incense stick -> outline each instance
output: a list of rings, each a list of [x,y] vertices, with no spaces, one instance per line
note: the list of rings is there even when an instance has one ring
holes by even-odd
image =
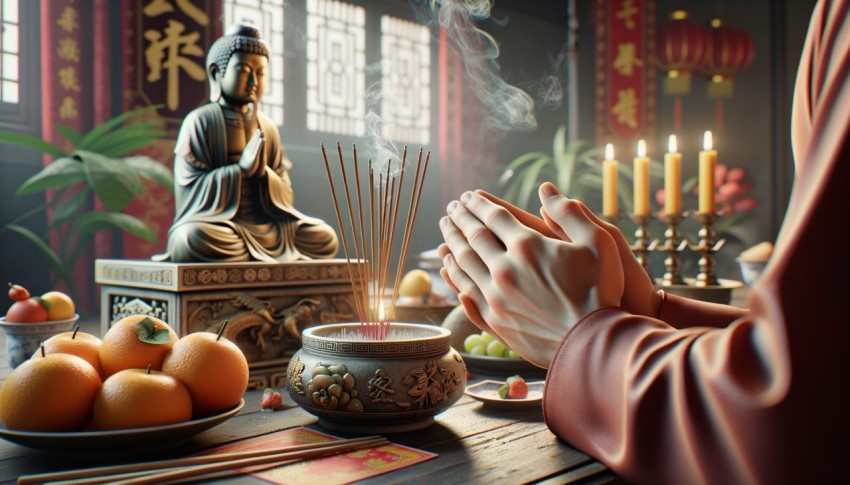
[[[335,211],[341,234],[340,238],[347,262],[354,293],[354,306],[361,324],[361,332],[366,338],[384,339],[389,331],[389,320],[393,315],[404,264],[408,251],[430,158],[430,152],[423,158],[423,151],[420,147],[412,184],[405,185],[405,174],[408,168],[407,147],[403,150],[401,159],[394,164],[392,159],[388,159],[385,170],[374,167],[370,159],[368,166],[368,191],[362,188],[356,145],[352,147],[355,191],[350,186],[351,181],[341,147],[337,142],[337,150],[340,184],[335,184],[325,147],[321,146]],[[395,268],[389,314],[383,308],[391,271]],[[407,189],[410,193],[403,226],[398,221]],[[394,266],[391,261],[400,230],[400,258]],[[358,279],[353,276],[354,260],[360,263]],[[364,213],[368,210],[369,231],[367,234]],[[364,194],[368,194],[368,209],[363,199]],[[337,186],[341,187],[342,195],[337,192]],[[342,220],[347,212],[348,221]]]
[[[137,463],[22,476],[18,480],[18,485],[24,485],[60,481],[70,484],[129,483],[153,483],[251,466],[308,459],[326,455],[343,453],[367,447],[381,446],[387,442],[386,438],[375,436],[364,437],[298,445],[293,445],[261,450],[195,456],[144,463]]]

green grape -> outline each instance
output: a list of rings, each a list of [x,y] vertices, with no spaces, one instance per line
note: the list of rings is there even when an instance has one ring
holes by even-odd
[[[486,348],[486,352],[488,356],[499,357],[503,357],[507,350],[504,344],[497,340],[493,340],[488,343]]]
[[[467,353],[472,353],[471,351],[474,347],[479,346],[486,346],[486,345],[482,338],[480,334],[470,334],[464,341],[464,348]]]
[[[482,344],[487,345],[491,342],[495,340],[494,337],[485,331],[482,331],[480,335],[482,339]]]
[[[469,350],[469,353],[475,355],[486,355],[486,349],[487,349],[485,345],[477,345]]]

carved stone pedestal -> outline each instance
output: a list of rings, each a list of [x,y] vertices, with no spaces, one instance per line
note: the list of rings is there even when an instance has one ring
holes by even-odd
[[[128,315],[146,314],[168,322],[180,336],[197,331],[217,331],[225,320],[229,322],[224,335],[242,349],[250,365],[249,388],[284,387],[286,380],[286,367],[291,356],[301,347],[300,331],[315,324],[356,321],[347,262],[342,259],[273,263],[256,262],[236,263],[176,263],[141,260],[112,260],[102,259],[95,262],[95,280],[101,287],[101,327],[104,334],[114,322]]]

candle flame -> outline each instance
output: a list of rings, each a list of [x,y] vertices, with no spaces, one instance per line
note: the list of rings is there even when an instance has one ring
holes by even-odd
[[[712,132],[710,131],[705,131],[704,136],[703,144],[703,148],[706,152],[713,149],[713,141]]]
[[[670,135],[668,143],[668,152],[671,153],[677,153],[678,150],[677,141],[676,135]]]
[[[646,156],[646,152],[647,150],[645,141],[642,139],[638,141],[637,150],[638,157],[642,158]]]
[[[613,144],[609,143],[605,145],[605,159],[608,160],[613,160],[614,158],[614,151]]]

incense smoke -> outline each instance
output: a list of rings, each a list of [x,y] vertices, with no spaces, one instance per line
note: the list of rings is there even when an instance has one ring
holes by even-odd
[[[401,152],[400,147],[390,139],[385,136],[384,125],[386,123],[376,111],[380,106],[383,95],[383,88],[381,82],[375,82],[367,87],[365,95],[365,105],[367,111],[364,118],[365,128],[365,137],[368,145],[361,151],[364,155],[363,161],[370,161],[375,174],[382,174],[386,176],[388,162],[390,166],[389,176],[397,176],[400,168]],[[382,63],[378,62],[365,67],[367,74],[381,73]]]
[[[523,90],[504,81],[501,76],[501,69],[497,59],[499,55],[498,43],[491,35],[476,26],[476,21],[487,19],[491,14],[492,0],[431,0],[432,8],[437,12],[439,24],[453,41],[463,61],[468,79],[477,97],[490,110],[490,115],[485,122],[486,127],[501,133],[511,130],[529,131],[534,130],[537,126],[534,110],[535,103],[531,96]]]

